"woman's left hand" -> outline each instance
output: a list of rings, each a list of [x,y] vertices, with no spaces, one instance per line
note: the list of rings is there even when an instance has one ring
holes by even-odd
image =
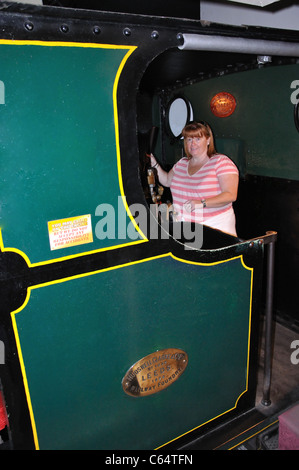
[[[195,205],[193,200],[189,200],[184,203],[184,210],[185,210],[189,213],[195,210]]]

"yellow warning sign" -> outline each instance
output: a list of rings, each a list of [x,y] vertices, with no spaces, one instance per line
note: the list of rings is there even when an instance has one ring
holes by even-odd
[[[91,214],[87,215],[79,216],[63,219],[51,221],[48,222],[48,227],[50,246],[51,250],[60,249],[93,242],[92,228],[91,221]]]

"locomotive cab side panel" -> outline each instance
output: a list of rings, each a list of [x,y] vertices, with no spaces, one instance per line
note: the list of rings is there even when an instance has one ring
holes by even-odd
[[[155,66],[176,59],[188,62],[193,55],[181,49],[181,31],[176,20],[151,19],[101,12],[92,17],[73,10],[69,19],[66,12],[34,9],[30,20],[34,27],[24,29],[24,15],[5,16],[14,28],[14,41],[4,35],[0,44],[5,88],[2,147],[4,168],[1,231],[2,284],[4,299],[1,309],[1,326],[5,332],[6,363],[0,378],[8,414],[11,443],[14,448],[61,449],[142,449],[181,447],[203,435],[205,431],[254,408],[264,250],[271,236],[262,234],[249,238],[240,222],[241,238],[231,237],[212,229],[201,227],[203,246],[195,249],[168,233],[150,232],[160,224],[150,211],[142,182],[142,161],[151,127],[160,127],[155,151],[169,168],[181,152],[181,140],[170,140],[165,128],[164,110],[175,93],[183,93],[190,101],[196,114],[209,111],[204,96],[216,92],[227,76],[185,84],[186,69],[180,68],[180,86],[162,74],[153,81]],[[244,158],[247,139],[243,124],[227,139],[230,126],[213,118],[216,132],[234,152],[243,177],[248,166]],[[196,54],[196,73],[202,73],[197,64],[205,64],[206,72],[212,68],[207,54]],[[242,75],[235,73],[235,95],[239,89],[237,113],[241,113]],[[198,22],[182,21],[186,32],[203,29]],[[47,70],[47,88],[38,78]],[[29,96],[25,93],[28,82],[34,84]],[[98,21],[105,25],[98,35]],[[65,70],[64,76],[57,76],[57,70]],[[218,53],[209,58],[217,63]],[[60,29],[68,21],[70,28]]]

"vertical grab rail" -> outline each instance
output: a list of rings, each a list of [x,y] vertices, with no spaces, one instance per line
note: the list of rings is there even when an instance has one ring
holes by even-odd
[[[271,404],[270,395],[272,368],[272,357],[273,335],[273,303],[274,281],[274,271],[275,249],[275,244],[277,237],[277,232],[267,232],[267,235],[272,235],[269,239],[265,238],[264,242],[268,244],[267,263],[267,274],[266,297],[265,322],[265,347],[264,368],[263,397],[261,402],[264,406],[268,406]]]

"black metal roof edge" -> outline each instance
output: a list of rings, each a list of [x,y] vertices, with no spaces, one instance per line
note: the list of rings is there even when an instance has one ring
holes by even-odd
[[[191,33],[229,36],[238,37],[285,41],[289,41],[294,42],[299,41],[299,31],[284,29],[269,28],[271,27],[242,25],[238,26],[209,22],[209,21],[184,18],[177,18],[160,16],[93,10],[54,6],[25,4],[8,2],[5,2],[0,5],[0,15],[35,17],[45,17],[60,20],[76,20],[99,21],[111,23],[126,23],[126,25],[135,25],[153,27],[163,27],[165,29],[178,30],[182,33],[186,32]]]
[[[286,65],[293,65],[299,63],[299,61],[295,58],[286,58],[278,57],[277,60],[263,65],[259,65],[255,60],[249,61],[245,63],[239,63],[235,65],[230,65],[217,68],[218,67],[213,68],[207,72],[200,72],[195,76],[185,78],[187,79],[177,81],[171,85],[164,85],[160,87],[156,87],[154,91],[158,94],[165,93],[173,94],[179,89],[207,80],[213,79],[221,76],[230,75],[237,73],[247,72],[253,70],[264,68],[276,67]],[[249,57],[257,57],[255,56],[248,56]]]

